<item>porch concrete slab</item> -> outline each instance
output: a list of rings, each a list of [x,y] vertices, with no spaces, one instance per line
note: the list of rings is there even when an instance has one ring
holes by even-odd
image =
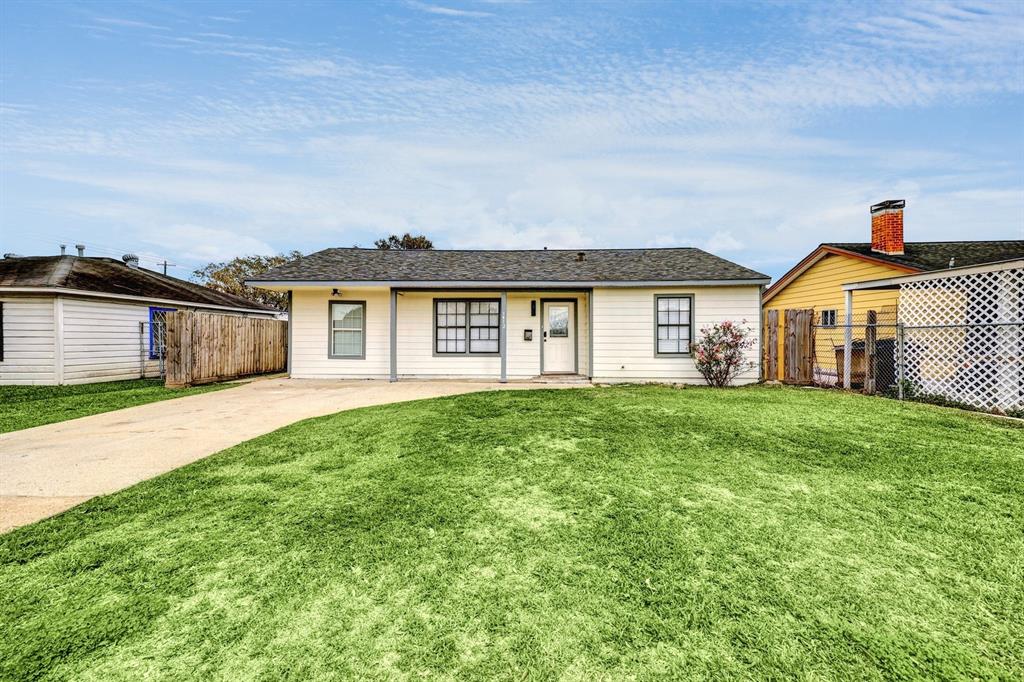
[[[306,380],[279,378],[249,382],[229,389],[163,401],[0,435],[0,533],[58,513],[95,496],[112,493],[300,420],[367,406],[483,391],[545,388],[580,387],[579,382],[527,383],[499,383],[464,381],[402,381],[398,382]]]

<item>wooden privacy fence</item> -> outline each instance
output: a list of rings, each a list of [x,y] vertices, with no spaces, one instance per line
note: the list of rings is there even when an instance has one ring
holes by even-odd
[[[764,374],[763,379],[767,381],[778,381],[778,310],[773,309],[766,312],[764,323],[765,327],[762,334],[762,347],[764,356],[762,365]]]
[[[287,322],[273,319],[245,317],[234,315],[188,311],[167,312],[166,321],[166,386],[182,386],[206,383],[250,375],[283,371],[287,363]]]
[[[765,316],[764,343],[764,379],[771,381],[778,380],[780,367],[784,383],[805,385],[813,383],[814,372],[815,337],[814,332],[814,309],[788,309],[783,311],[782,354],[779,358],[779,310],[769,310]]]

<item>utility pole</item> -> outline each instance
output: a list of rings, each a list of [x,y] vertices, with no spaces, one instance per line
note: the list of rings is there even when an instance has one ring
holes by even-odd
[[[167,276],[167,270],[168,266],[174,266],[177,264],[169,263],[166,259],[159,265],[162,265],[163,269],[163,275]]]

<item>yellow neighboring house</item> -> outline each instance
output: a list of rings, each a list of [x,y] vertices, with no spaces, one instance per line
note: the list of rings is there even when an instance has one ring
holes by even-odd
[[[845,292],[841,289],[843,284],[1008,260],[1024,256],[1024,240],[1004,241],[903,242],[903,200],[888,200],[870,207],[872,222],[871,243],[823,243],[766,290],[761,302],[766,320],[768,311],[777,310],[779,316],[778,357],[783,358],[783,322],[785,310],[814,308],[814,324],[824,326],[845,324]],[[863,325],[869,309],[877,312],[879,324],[896,324],[899,289],[857,291],[852,297],[853,324]],[[783,379],[783,364],[780,360],[777,377],[766,377]],[[833,353],[832,348],[818,347],[818,353]]]

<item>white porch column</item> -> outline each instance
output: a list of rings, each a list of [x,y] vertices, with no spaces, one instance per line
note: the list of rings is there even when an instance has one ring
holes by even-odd
[[[287,297],[288,326],[287,335],[286,371],[290,379],[293,369],[293,343],[294,315],[294,311],[293,290],[287,290]]]
[[[393,287],[390,291],[390,340],[389,344],[390,358],[390,366],[389,381],[393,382],[397,381],[397,302],[398,292]]]
[[[500,306],[499,317],[500,321],[499,340],[500,364],[500,383],[507,383],[507,292],[502,291],[500,295]]]
[[[845,319],[844,348],[843,387],[850,390],[852,382],[852,322],[853,318],[852,311],[853,290],[847,290],[844,292],[845,298]]]
[[[593,350],[594,344],[593,313],[593,289],[590,289],[587,293],[588,325],[588,378],[593,379],[594,373],[593,361],[594,355]]]

